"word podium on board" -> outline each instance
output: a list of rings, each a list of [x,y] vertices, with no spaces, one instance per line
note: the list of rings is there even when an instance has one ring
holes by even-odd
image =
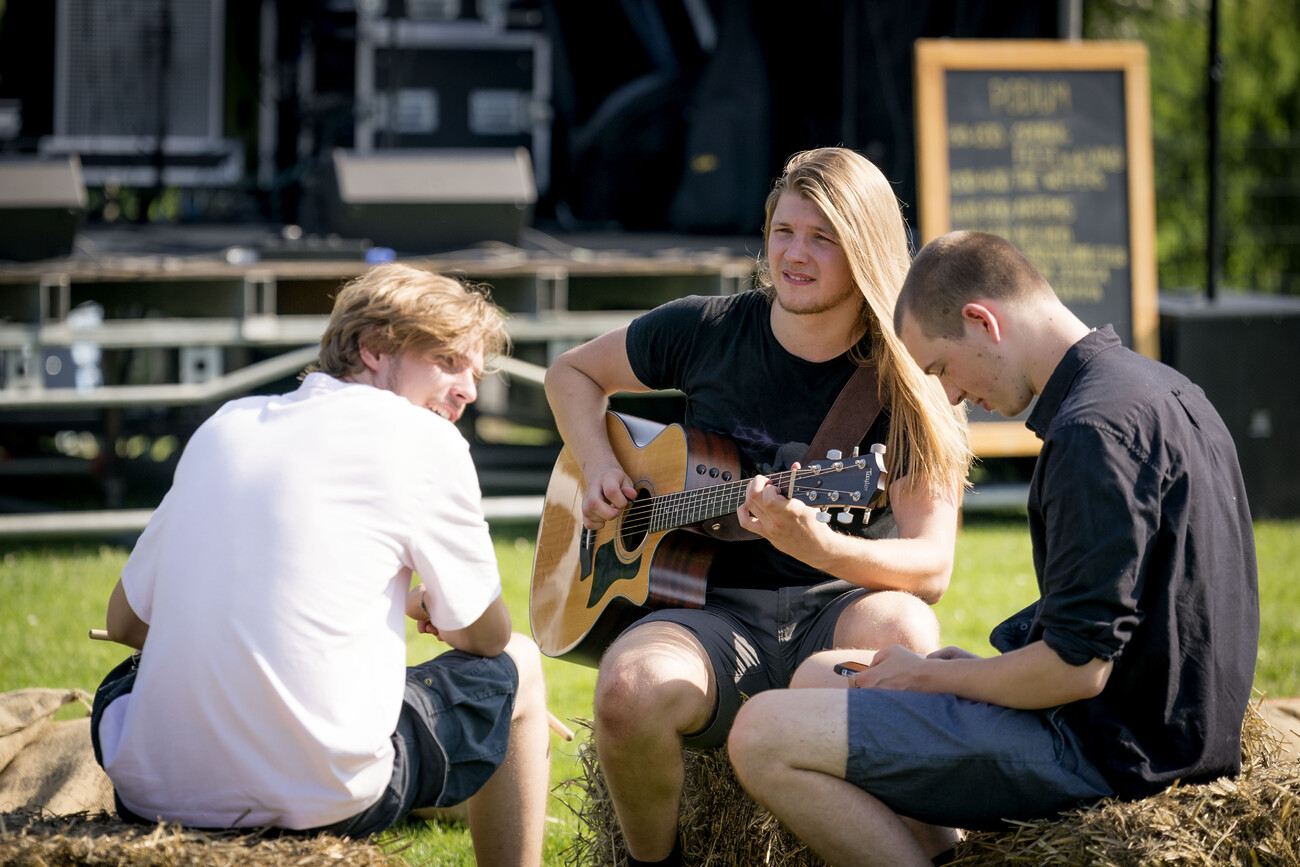
[[[1143,43],[1027,40],[936,40],[918,40],[915,53],[919,204],[922,243],[954,229],[982,230],[1008,238],[1036,265],[1069,308],[1090,326],[1111,324],[1125,344],[1154,359],[1159,353],[1154,201],[1147,52]],[[971,412],[973,446],[981,457],[1036,454],[1039,442],[1018,420],[1006,421],[977,409]]]

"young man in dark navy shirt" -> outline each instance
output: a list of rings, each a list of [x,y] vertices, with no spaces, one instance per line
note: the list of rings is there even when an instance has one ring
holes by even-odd
[[[963,828],[997,828],[1003,821],[1045,816],[1108,796],[1143,798],[1178,780],[1192,784],[1239,772],[1241,724],[1253,681],[1259,622],[1253,530],[1233,441],[1201,389],[1172,369],[1123,347],[1110,326],[1092,331],[1062,304],[1044,278],[1012,244],[993,235],[957,231],[927,244],[913,263],[896,305],[895,330],[923,372],[939,378],[952,404],[964,400],[1012,418],[1036,402],[1026,424],[1043,441],[1027,503],[1040,600],[996,628],[990,640],[1002,655],[984,659],[952,646],[923,656],[897,646],[880,650],[846,690],[774,691],[755,696],[740,711],[729,744],[738,775],[755,795],[831,864],[930,864],[908,828],[911,820]]]

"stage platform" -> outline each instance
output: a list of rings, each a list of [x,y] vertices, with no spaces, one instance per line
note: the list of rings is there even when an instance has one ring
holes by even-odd
[[[487,496],[505,498],[540,495],[560,446],[540,385],[547,366],[562,350],[626,323],[657,304],[688,294],[729,294],[750,288],[761,239],[606,232],[577,234],[525,228],[517,245],[486,243],[464,249],[416,254],[377,249],[364,240],[302,234],[293,227],[266,225],[150,225],[84,228],[67,257],[31,262],[0,262],[0,488],[6,489],[0,513],[50,515],[18,523],[38,535],[61,533],[57,512],[150,508],[165,488],[180,450],[193,429],[223,401],[245,394],[288,389],[313,356],[338,288],[374,262],[392,258],[490,286],[494,300],[506,310],[514,351],[501,365],[505,375],[486,379],[473,410],[463,422]],[[65,520],[67,532],[86,525],[87,516]]]
[[[305,353],[318,339],[338,288],[374,261],[394,258],[491,286],[494,299],[509,313],[509,328],[517,350],[508,368],[515,377],[535,385],[548,362],[566,347],[618,326],[645,309],[686,294],[729,294],[749,288],[761,240],[611,233],[563,236],[527,228],[519,245],[485,244],[463,250],[412,255],[380,250],[361,240],[306,235],[271,226],[143,226],[83,231],[69,257],[28,263],[0,263],[0,350],[6,361],[0,385],[0,410],[206,403],[219,400],[306,364]],[[77,388],[74,373],[59,355],[80,344],[104,353],[168,352],[151,373],[115,376],[112,363],[101,365],[102,382]]]
[[[187,437],[221,402],[244,394],[292,389],[299,372],[312,361],[336,291],[375,259],[389,256],[360,240],[298,234],[290,227],[263,225],[152,225],[87,228],[78,234],[71,256],[34,262],[0,262],[0,508],[0,538],[134,533],[165,490]],[[461,423],[496,518],[527,518],[535,512],[561,444],[541,388],[545,368],[564,349],[629,322],[636,314],[684,294],[732,294],[751,287],[762,239],[626,233],[554,233],[528,228],[517,245],[485,244],[462,250],[396,255],[395,259],[491,286],[494,299],[506,310],[514,348],[498,376],[485,379],[477,402]],[[968,508],[1018,508],[1024,491],[990,484],[968,500]],[[620,398],[620,409],[668,419],[678,407],[667,397]]]

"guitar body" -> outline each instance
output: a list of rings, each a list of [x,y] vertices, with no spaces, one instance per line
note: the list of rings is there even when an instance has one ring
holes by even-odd
[[[607,413],[607,428],[612,448],[639,493],[636,501],[599,531],[587,531],[582,524],[582,502],[587,485],[567,447],[562,451],[550,479],[540,522],[530,590],[530,617],[533,636],[544,654],[596,666],[607,645],[628,625],[653,610],[670,607],[703,607],[708,566],[717,543],[695,532],[673,529],[654,531],[638,504],[659,497],[740,478],[739,453],[730,441],[679,425],[666,426],[629,416]]]

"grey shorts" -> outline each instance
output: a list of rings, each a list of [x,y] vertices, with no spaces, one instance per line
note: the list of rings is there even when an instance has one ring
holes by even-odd
[[[795,669],[812,654],[832,648],[836,623],[847,604],[869,592],[844,581],[835,580],[812,586],[789,587],[772,590],[723,588],[709,591],[704,609],[663,609],[647,615],[628,629],[650,622],[662,621],[682,625],[702,643],[709,657],[717,683],[718,701],[713,720],[702,730],[684,738],[684,746],[697,749],[721,747],[744,700],[766,689],[787,687]]]
[[[1058,709],[1038,711],[1012,709],[945,695],[871,689],[850,689],[848,707],[849,754],[844,778],[878,798],[898,814],[932,824],[974,830],[1005,829],[1005,820],[1042,818],[1110,796],[1114,791],[1084,753],[1079,739],[1062,723]]]

